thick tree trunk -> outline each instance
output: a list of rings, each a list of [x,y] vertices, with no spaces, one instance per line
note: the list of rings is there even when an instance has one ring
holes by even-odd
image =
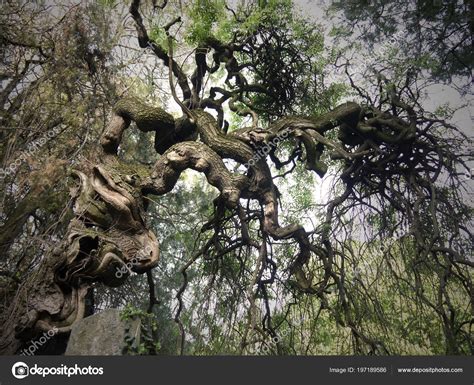
[[[136,174],[124,168],[120,162],[111,160],[106,157],[97,165],[84,164],[81,171],[75,171],[79,184],[78,190],[72,193],[75,217],[71,221],[64,241],[57,247],[45,254],[38,268],[21,284],[7,312],[7,316],[3,324],[0,339],[0,352],[4,354],[13,354],[19,350],[21,346],[45,331],[55,330],[56,333],[69,333],[75,322],[83,318],[85,309],[85,296],[93,283],[99,281],[110,286],[121,285],[132,270],[141,274],[156,266],[159,256],[158,238],[146,227],[144,219],[144,210],[140,184],[134,185]]]

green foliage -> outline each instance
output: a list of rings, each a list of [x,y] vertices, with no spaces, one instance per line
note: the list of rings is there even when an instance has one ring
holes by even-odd
[[[109,7],[110,8],[115,6],[117,1],[118,0],[99,0],[98,3],[105,7]]]
[[[169,44],[168,42],[168,38],[162,26],[158,25],[154,25],[150,30],[149,35],[150,39],[154,41],[157,45],[161,46],[166,51],[168,51]]]
[[[139,355],[147,355],[154,354],[161,349],[161,345],[159,341],[155,341],[154,335],[155,336],[159,327],[155,316],[153,313],[148,313],[130,304],[127,304],[124,309],[121,310],[120,315],[121,320],[127,321],[128,320],[133,320],[140,319],[141,331],[141,340],[139,344],[137,344],[134,336],[131,336],[126,330],[125,341],[124,354]]]
[[[203,43],[210,37],[215,35],[225,41],[231,28],[230,22],[227,18],[224,7],[225,3],[219,0],[198,0],[193,2],[188,11],[188,14],[191,20],[191,25],[186,36],[186,41],[190,44],[194,44],[199,45]]]
[[[258,1],[257,4],[250,14],[244,21],[241,26],[241,31],[250,34],[254,32],[263,25],[269,26],[274,25],[283,25],[292,21],[293,15],[293,5],[291,0],[268,0],[266,1]]]
[[[442,119],[449,119],[453,116],[454,110],[451,106],[449,102],[447,102],[437,107],[434,112],[434,115]]]
[[[141,319],[145,319],[150,316],[150,315],[143,310],[135,307],[131,304],[127,304],[124,309],[121,310],[120,315],[120,319],[123,320],[131,320],[139,318]]]

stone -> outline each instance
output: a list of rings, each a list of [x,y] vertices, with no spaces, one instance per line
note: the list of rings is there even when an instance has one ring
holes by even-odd
[[[65,355],[123,355],[132,348],[138,346],[140,341],[140,333],[141,323],[140,319],[130,320],[120,320],[120,310],[116,309],[109,309],[85,318],[78,322],[72,329],[66,350]]]

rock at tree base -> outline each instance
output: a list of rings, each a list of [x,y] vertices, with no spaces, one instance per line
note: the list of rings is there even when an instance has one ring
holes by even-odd
[[[87,317],[80,321],[73,327],[67,347],[65,355],[121,355],[131,346],[138,346],[140,337],[140,329],[141,323],[139,319],[125,321],[120,319],[120,311],[116,309],[109,309],[100,313]]]

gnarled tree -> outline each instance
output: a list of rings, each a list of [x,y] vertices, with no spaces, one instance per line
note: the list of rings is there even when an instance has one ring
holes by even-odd
[[[72,217],[61,245],[47,252],[30,277],[19,287],[10,306],[0,345],[3,352],[13,353],[36,334],[55,326],[65,334],[84,314],[86,293],[99,281],[108,286],[122,285],[128,274],[116,274],[125,266],[135,272],[149,274],[158,262],[160,233],[155,234],[145,216],[151,196],[164,196],[175,187],[183,170],[191,169],[204,174],[208,183],[219,191],[209,221],[202,226],[195,251],[180,269],[184,281],[177,293],[178,308],[175,317],[181,331],[180,351],[184,352],[186,324],[182,323],[183,295],[188,287],[188,270],[201,259],[212,266],[209,288],[219,274],[232,278],[236,302],[244,305],[237,349],[244,354],[253,346],[265,343],[265,336],[278,337],[278,328],[290,319],[279,316],[276,322],[274,313],[290,314],[292,302],[288,300],[282,310],[275,302],[276,287],[283,286],[282,296],[298,299],[303,295],[316,300],[320,311],[327,311],[339,327],[349,331],[355,353],[385,354],[394,352],[363,317],[371,309],[369,288],[352,279],[349,264],[362,254],[354,250],[356,243],[372,241],[353,225],[366,223],[365,218],[377,216],[377,223],[372,226],[377,236],[386,237],[403,225],[408,228],[396,248],[384,249],[383,260],[394,278],[413,290],[413,300],[429,307],[438,318],[443,330],[445,351],[452,354],[472,352],[470,337],[473,320],[465,306],[472,306],[472,261],[465,256],[472,248],[472,235],[468,226],[471,210],[461,197],[466,136],[454,126],[424,112],[408,87],[401,87],[380,74],[380,94],[331,107],[319,76],[321,45],[318,31],[302,23],[293,13],[291,1],[269,1],[230,8],[225,2],[205,0],[190,6],[189,16],[192,24],[184,36],[179,27],[190,22],[165,11],[174,4],[154,5],[154,10],[164,21],[161,29],[154,26],[152,39],[142,15],[144,5],[138,0],[131,1],[130,9],[141,48],[153,54],[168,71],[170,93],[182,112],[180,118],[129,96],[117,102],[94,155],[73,165],[74,187],[71,192]],[[323,214],[312,230],[307,223],[290,222],[282,218],[280,177],[290,178],[301,162],[307,172],[323,178],[332,167],[338,188],[323,208]],[[139,131],[154,134],[154,148],[159,156],[154,165],[131,164],[121,157],[120,148],[126,130],[133,123]],[[176,57],[189,49],[193,61],[181,66]],[[427,272],[434,281],[428,292],[420,277]],[[230,25],[224,32],[216,33],[223,19]],[[374,323],[383,319],[383,308],[379,308]],[[285,354],[284,346],[277,344],[276,351]],[[217,84],[207,84],[213,76]]]

